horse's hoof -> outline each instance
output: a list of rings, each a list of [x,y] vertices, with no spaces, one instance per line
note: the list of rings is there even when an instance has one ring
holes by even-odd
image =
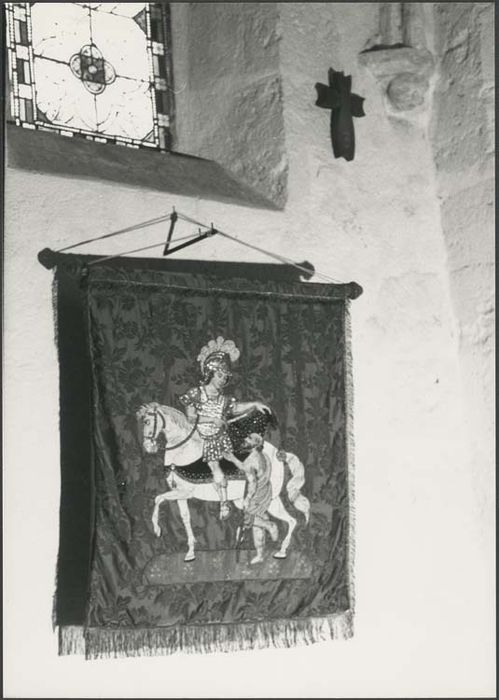
[[[250,562],[250,564],[254,564],[258,563],[263,562],[263,557],[254,557]]]
[[[154,527],[153,530],[154,530],[154,534],[158,537],[162,536],[161,535],[161,529],[158,527]]]
[[[191,554],[190,556],[189,554],[185,556],[184,561],[185,562],[190,562],[196,559],[195,554]]]
[[[274,553],[273,557],[277,559],[283,559],[287,558],[287,554],[285,551],[284,553],[279,551],[279,552]]]

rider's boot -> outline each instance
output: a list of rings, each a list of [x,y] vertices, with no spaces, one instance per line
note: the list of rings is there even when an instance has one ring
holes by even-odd
[[[228,518],[230,514],[230,505],[227,500],[227,481],[220,467],[217,469],[213,469],[214,486],[220,500],[220,519],[224,520]]]

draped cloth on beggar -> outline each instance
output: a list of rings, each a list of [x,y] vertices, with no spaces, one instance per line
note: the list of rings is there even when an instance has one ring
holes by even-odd
[[[351,398],[348,319],[351,285],[330,285],[278,280],[233,278],[98,264],[91,269],[79,291],[90,380],[87,477],[76,473],[75,464],[84,458],[69,444],[78,433],[64,409],[64,381],[74,370],[64,348],[65,298],[77,289],[62,270],[56,273],[61,373],[61,441],[62,463],[61,527],[55,612],[60,654],[83,653],[88,657],[161,654],[179,651],[222,651],[292,645],[353,635],[352,549]],[[75,543],[75,524],[85,508],[90,522],[79,529],[80,543]]]

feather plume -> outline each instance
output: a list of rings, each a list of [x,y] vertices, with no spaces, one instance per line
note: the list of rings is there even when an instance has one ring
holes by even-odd
[[[216,340],[210,340],[201,350],[197,358],[198,361],[202,367],[209,356],[216,352],[222,352],[228,355],[231,361],[234,362],[240,357],[240,352],[233,340],[225,340],[222,336],[218,336]]]

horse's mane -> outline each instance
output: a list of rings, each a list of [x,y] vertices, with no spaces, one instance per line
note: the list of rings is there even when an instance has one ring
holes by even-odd
[[[181,411],[169,406],[161,406],[161,409],[164,415],[169,417],[172,423],[178,428],[183,429],[190,430],[192,426],[185,415]]]

